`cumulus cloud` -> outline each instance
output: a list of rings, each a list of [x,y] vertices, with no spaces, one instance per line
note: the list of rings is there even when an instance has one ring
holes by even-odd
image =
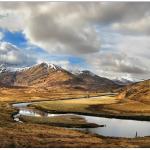
[[[30,42],[38,45],[46,50],[50,53],[63,53],[78,54],[78,55],[98,52],[100,49],[100,35],[98,35],[95,25],[97,26],[103,24],[111,24],[115,23],[114,27],[115,26],[119,26],[116,22],[125,22],[129,23],[132,21],[136,21],[140,19],[149,14],[149,3],[139,3],[129,2],[131,3],[123,2],[125,3],[117,2],[89,2],[85,3],[81,2],[76,2],[72,3],[64,2],[59,3],[57,2],[40,2],[36,3],[22,2],[17,2],[13,3],[7,2],[6,3],[0,2],[0,8],[6,12],[7,12],[8,16],[0,20],[1,27],[6,28],[10,30],[23,30],[23,31]],[[10,22],[14,22],[13,24]]]
[[[99,67],[99,66],[104,68],[105,70],[119,72],[132,73],[139,74],[146,73],[148,69],[144,68],[144,64],[141,63],[140,60],[133,58],[135,57],[130,57],[122,53],[109,53],[105,52],[107,53],[100,53],[99,55],[95,56],[95,60],[91,62],[96,66]]]
[[[87,27],[88,28],[83,28],[77,29],[75,26],[74,28],[70,27],[63,27],[60,25],[54,23],[54,24],[49,20],[51,23],[46,22],[47,29],[45,30],[46,27],[42,28],[43,24],[42,23],[35,27],[35,22],[37,22],[36,18],[33,18],[36,20],[31,25],[30,23],[31,28],[33,28],[32,32],[28,31],[26,31],[31,33],[27,34],[27,38],[30,39],[31,42],[40,46],[47,50],[48,52],[52,53],[54,52],[59,54],[61,53],[66,54],[64,53],[75,54],[83,54],[92,53],[96,52],[100,50],[100,42],[99,38],[98,38],[95,30]],[[42,21],[39,17],[40,21],[39,19],[40,23]]]
[[[149,36],[135,36],[125,35],[120,38],[120,42],[116,44],[116,48],[121,52],[125,53],[131,56],[140,58],[142,62],[143,61],[146,61],[148,59],[149,61],[150,53],[150,47],[149,42],[150,44],[150,40]],[[149,65],[150,62],[145,62],[145,66],[147,64]]]
[[[92,65],[99,74],[103,73],[106,75],[111,74],[111,75],[123,73],[123,74],[143,76],[148,77],[149,67],[150,63],[148,58],[150,54],[149,52],[150,14],[150,3],[144,2],[140,3],[136,2],[75,2],[71,3],[67,2],[36,2],[31,3],[27,2],[0,2],[0,27],[12,31],[22,31],[30,43],[39,46],[51,54],[65,54],[80,55],[87,60],[87,63]],[[115,35],[120,38],[119,41],[113,43],[115,37],[108,34],[109,31],[113,33],[117,33],[124,36]],[[101,33],[102,27],[109,29],[108,32]],[[102,43],[103,36],[107,37],[107,40],[105,44]],[[103,50],[101,49],[110,51],[107,53],[99,52]],[[69,62],[60,62],[67,66]],[[137,33],[139,37],[135,36]]]
[[[0,20],[0,28],[9,30],[9,31],[13,32],[17,31],[21,31],[22,30],[24,25],[24,21],[23,17],[16,12],[8,11],[7,10],[5,11],[0,10],[0,17],[1,15]]]
[[[143,18],[139,20],[133,22],[123,23],[115,23],[112,25],[113,29],[119,31],[123,33],[130,34],[134,34],[138,35],[136,34],[150,35],[150,16]]]
[[[100,53],[92,56],[92,62],[91,60],[91,56],[86,58],[87,61],[99,75],[105,76],[109,76],[111,78],[118,76],[119,77],[121,73],[122,76],[127,75],[132,75],[137,78],[139,78],[144,75],[146,75],[148,79],[148,77],[150,73],[150,71],[149,67],[142,62],[141,59],[139,59],[135,57],[130,56],[122,52],[123,53],[106,52],[102,52]]]
[[[34,63],[35,63],[35,62],[34,58],[31,57],[24,53],[23,52],[23,51],[18,48],[14,45],[10,43],[6,42],[0,42],[0,63],[2,63],[3,65],[3,63],[11,66],[16,65],[22,66],[26,65],[30,65]]]
[[[22,16],[25,23],[23,28],[22,29],[26,36],[29,40],[30,42],[40,46],[49,52],[61,53],[80,54],[91,53],[99,51],[100,47],[100,39],[98,35],[94,26],[89,26],[88,22],[87,22],[80,18],[80,13],[77,11],[81,8],[81,12],[84,7],[81,5],[77,4],[73,5],[64,3],[60,4],[52,3],[44,3],[40,5],[37,5],[39,4],[33,6],[33,8],[31,4],[29,8],[29,4],[24,5],[24,9],[20,6],[17,7],[15,13],[17,13],[21,12],[19,16],[23,15],[25,16]],[[4,5],[1,6],[6,9],[11,10],[10,6]],[[26,15],[23,14],[25,14],[26,9],[29,10]],[[10,28],[5,25],[4,26],[9,29]]]
[[[135,25],[138,20],[142,20],[144,18],[146,21],[141,22],[146,22],[141,25],[142,28],[147,22],[148,19],[144,17],[150,13],[149,9],[150,5],[149,3],[141,3],[135,3],[129,2],[121,3],[117,2],[117,3],[108,2],[82,3],[77,2],[72,4],[65,2],[63,3],[50,3],[38,4],[33,8],[30,4],[30,11],[31,15],[27,20],[28,24],[26,30],[24,31],[29,40],[33,43],[37,44],[42,47],[50,53],[54,52],[60,53],[80,54],[94,53],[99,51],[101,47],[100,37],[102,36],[97,33],[95,26],[113,24],[113,27],[116,26],[117,22],[124,24],[129,23],[132,28],[126,28],[130,32],[131,29],[134,33],[135,28],[139,29],[142,30],[138,32],[146,32],[145,30],[140,28],[138,25],[134,28]],[[132,22],[135,22],[134,26],[132,26]],[[121,29],[121,33],[125,28],[125,27]],[[135,10],[139,11],[135,13]],[[36,8],[38,11],[35,12]],[[44,28],[42,27],[44,23]]]

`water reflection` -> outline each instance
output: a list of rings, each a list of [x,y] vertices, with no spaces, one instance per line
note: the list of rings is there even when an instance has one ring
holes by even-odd
[[[123,137],[130,137],[141,136],[139,137],[145,136],[149,136],[150,134],[150,122],[146,121],[142,121],[128,120],[114,119],[98,117],[85,116],[86,120],[91,122],[93,123],[102,124],[106,124],[106,127],[104,128],[99,128],[101,127],[95,128],[91,128],[89,129],[91,133],[95,133],[100,134],[106,136]]]
[[[30,116],[43,117],[52,117],[59,116],[72,115],[79,116],[85,118],[87,122],[92,123],[94,123],[100,125],[105,125],[104,127],[92,128],[87,128],[83,129],[78,128],[77,130],[81,130],[90,133],[95,133],[100,135],[118,137],[136,137],[149,136],[150,134],[150,122],[146,121],[125,120],[119,119],[115,119],[99,117],[90,116],[71,114],[54,114],[43,112],[44,111],[30,109],[26,107],[28,105],[32,103],[21,103],[19,104],[15,104],[12,106],[19,108],[19,114],[15,115],[14,120],[19,121],[20,121],[19,118],[20,115]]]

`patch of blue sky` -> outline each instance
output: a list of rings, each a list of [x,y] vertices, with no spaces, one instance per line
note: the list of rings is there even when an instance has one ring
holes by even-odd
[[[67,55],[61,54],[60,55],[56,54],[56,55],[54,54],[52,55],[47,52],[41,48],[35,45],[29,44],[29,43],[25,36],[22,32],[11,32],[7,30],[0,29],[0,33],[1,32],[4,34],[3,41],[8,42],[15,45],[26,53],[28,53],[28,55],[32,55],[35,59],[39,60],[40,59],[44,61],[57,61],[66,60],[70,62],[70,64],[75,65],[77,65],[81,67],[82,68],[87,68],[88,70],[88,66],[84,58],[76,56],[71,55]]]
[[[3,39],[3,41],[8,42],[12,44],[25,51],[26,50],[28,52],[40,54],[48,54],[44,51],[43,50],[43,49],[35,45],[29,44],[29,43],[25,36],[22,32],[18,31],[20,32],[11,32],[7,30],[4,30],[0,29],[0,32],[2,32],[4,36]]]
[[[113,30],[111,26],[109,25],[105,26],[107,25],[97,25],[96,28],[96,30],[100,37],[101,41],[101,51],[115,51],[117,50],[116,46],[118,42],[119,43],[122,36],[121,34]]]
[[[46,59],[44,60],[51,61],[57,61],[66,60],[70,62],[70,64],[75,65],[80,65],[80,67],[87,67],[87,65],[84,59],[79,57],[68,55],[61,55],[63,54],[59,55],[52,55],[44,53],[42,53],[41,58],[43,58],[43,60]]]
[[[71,64],[74,65],[78,66],[83,69],[83,68],[88,70],[89,68],[89,66],[85,60],[86,59],[80,58],[82,57],[69,56],[68,59]]]
[[[3,41],[11,43],[15,45],[20,48],[25,47],[27,43],[27,39],[26,39],[24,34],[23,33],[19,31],[20,32],[11,32],[7,30],[4,30],[0,29],[0,33],[1,32],[4,34]]]

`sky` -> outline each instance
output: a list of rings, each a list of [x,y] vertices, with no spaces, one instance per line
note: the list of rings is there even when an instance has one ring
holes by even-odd
[[[111,79],[118,78],[124,78],[134,80],[141,80],[150,78],[150,25],[150,2],[0,2],[0,64],[4,63],[12,67],[22,67],[31,66],[43,62],[53,63],[69,70],[89,70],[100,76],[106,77]]]

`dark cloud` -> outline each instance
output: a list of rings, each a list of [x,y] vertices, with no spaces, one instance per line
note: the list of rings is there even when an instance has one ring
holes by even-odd
[[[148,58],[149,54],[149,48],[150,18],[150,3],[148,2],[85,2],[33,2],[34,3],[28,2],[0,2],[0,14],[5,15],[7,12],[8,17],[0,19],[0,27],[12,31],[22,31],[25,35],[30,43],[39,46],[51,54],[63,54],[80,55],[87,60],[87,63],[91,64],[95,69],[112,74],[117,73],[131,74],[143,76],[143,74],[148,77],[149,71],[148,67],[150,63]],[[98,31],[102,30],[102,26],[109,30],[104,33]],[[98,53],[103,50],[108,51],[108,53]],[[105,42],[101,41],[105,35]],[[140,38],[139,39],[134,35],[138,34]],[[108,34],[108,32],[116,33],[114,34]],[[117,40],[114,42],[115,36]],[[129,34],[129,37],[124,35]],[[118,35],[123,35],[122,37]]]
[[[11,17],[11,11],[16,12],[16,21],[13,17],[14,23],[15,21],[18,23],[10,24],[11,20],[7,19],[8,24],[3,22],[2,22],[0,26],[4,27],[4,26],[10,29],[15,30],[23,30],[29,41],[42,47],[46,50],[51,53],[55,52],[56,53],[67,53],[81,55],[81,54],[94,53],[99,51],[101,46],[100,41],[100,36],[96,30],[95,25],[99,25],[104,24],[106,25],[119,23],[118,27],[122,23],[128,23],[139,20],[144,17],[150,13],[149,6],[150,8],[150,3],[126,2],[75,2],[71,3],[67,2],[36,2],[38,3],[32,2],[33,3],[27,2],[17,2],[13,3],[9,2],[0,2],[0,8],[4,11],[8,10]],[[21,16],[20,20],[23,22],[19,22],[18,16]],[[16,25],[16,28],[13,26]]]
[[[106,72],[121,73],[135,74],[139,75],[144,74],[149,74],[150,72],[150,70],[140,61],[141,60],[134,57],[131,57],[123,53],[117,53],[107,52],[103,52],[105,53],[100,53],[96,55],[93,55],[92,58],[94,58],[91,62],[91,56],[89,57],[87,57],[87,62],[92,65],[95,70],[102,70]]]

